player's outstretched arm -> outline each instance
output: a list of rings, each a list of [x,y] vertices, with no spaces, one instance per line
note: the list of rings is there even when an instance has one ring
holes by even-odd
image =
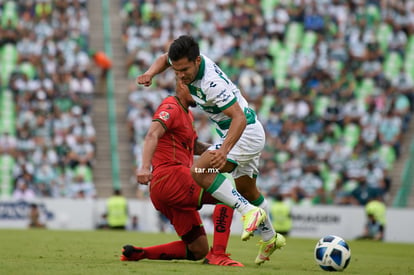
[[[239,104],[237,102],[223,111],[223,113],[232,119],[227,135],[223,143],[220,148],[221,149],[210,151],[213,156],[209,164],[216,168],[221,169],[226,165],[227,159],[227,155],[237,142],[242,134],[247,124],[246,117]]]
[[[144,140],[144,144],[142,158],[142,163],[141,167],[137,170],[136,177],[138,183],[147,185],[152,178],[151,165],[151,161],[157,147],[159,139],[163,136],[166,131],[159,121],[153,121]]]
[[[152,83],[152,78],[158,74],[166,70],[170,65],[168,61],[168,54],[166,53],[157,58],[147,71],[143,74],[137,77],[136,81],[138,85],[150,86]]]

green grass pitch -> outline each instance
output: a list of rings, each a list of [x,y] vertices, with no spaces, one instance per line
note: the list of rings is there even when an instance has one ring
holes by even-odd
[[[102,231],[17,230],[4,230],[0,231],[0,274],[8,275],[33,274],[45,275],[52,274],[86,274],[90,275],[113,274],[119,275],[124,274],[210,274],[252,274],[256,275],[265,274],[327,274],[314,263],[313,252],[317,239],[287,238],[287,246],[281,251],[276,251],[269,261],[258,268],[254,263],[257,251],[257,236],[246,242],[242,242],[236,234],[230,238],[228,252],[232,254],[232,258],[242,262],[246,267],[225,267],[204,265],[200,262],[182,261],[156,261],[144,260],[137,262],[119,262],[120,251],[124,244],[132,244],[142,246],[148,246],[178,240],[175,234],[156,234],[136,232]],[[348,267],[342,274],[384,274],[389,275],[414,274],[414,245],[408,244],[381,243],[366,241],[348,241],[352,252],[351,261]]]

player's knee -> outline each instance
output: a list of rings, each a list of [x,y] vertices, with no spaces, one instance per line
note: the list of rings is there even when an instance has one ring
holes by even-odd
[[[204,246],[202,246],[192,247],[190,250],[189,248],[188,258],[189,260],[193,260],[195,261],[200,260],[204,258],[205,258],[208,253],[208,245]]]
[[[182,236],[182,239],[185,243],[186,241],[188,253],[187,258],[190,260],[198,260],[202,259],[207,255],[209,247],[208,244],[208,240],[205,232],[204,227],[195,226],[188,234]]]
[[[190,171],[191,171],[192,178],[198,183],[200,183],[202,180],[202,176],[200,175],[204,174],[200,171],[203,169],[194,165],[192,166]]]
[[[200,258],[198,259],[202,259],[206,257],[209,251],[209,249],[208,245],[204,246],[203,246],[202,250],[199,251],[199,256]]]

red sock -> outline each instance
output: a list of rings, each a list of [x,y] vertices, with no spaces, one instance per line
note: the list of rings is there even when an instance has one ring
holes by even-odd
[[[214,210],[212,219],[214,224],[213,246],[212,251],[217,254],[225,253],[226,251],[230,233],[230,229],[233,216],[234,209],[226,205],[222,204],[217,204]]]
[[[182,241],[174,241],[176,242],[172,242],[160,245],[153,246],[144,248],[146,256],[146,258],[150,259],[159,260],[183,259],[187,259],[187,255],[186,244]]]

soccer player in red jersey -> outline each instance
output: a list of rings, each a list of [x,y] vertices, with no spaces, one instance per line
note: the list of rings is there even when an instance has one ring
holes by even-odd
[[[192,177],[190,169],[193,163],[193,155],[201,155],[210,145],[198,141],[193,125],[193,115],[188,108],[196,105],[185,85],[177,83],[177,93],[175,97],[171,96],[165,99],[155,112],[151,126],[145,138],[142,167],[137,171],[137,181],[142,184],[147,184],[151,182],[149,186],[151,199],[155,208],[169,218],[181,240],[164,244],[148,247],[137,247],[130,245],[124,246],[121,261],[137,261],[143,259],[153,259],[164,260],[177,259],[198,260],[205,258],[204,263],[209,264],[232,266],[243,266],[243,264],[233,260],[225,253],[230,232],[230,227],[233,215],[233,209],[223,204],[217,204],[213,214],[214,230],[213,246],[210,252],[206,234],[198,210],[204,204],[216,204],[218,201],[196,184]]]

